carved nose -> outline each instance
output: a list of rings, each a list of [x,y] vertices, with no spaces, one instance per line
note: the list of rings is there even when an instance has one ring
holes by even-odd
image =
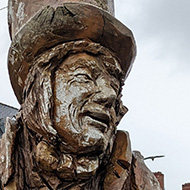
[[[105,105],[105,106],[110,108],[111,107],[115,104],[115,101],[117,97],[117,95],[113,88],[111,86],[104,83],[103,85],[99,86],[99,87],[96,93],[93,98],[93,101],[97,103]]]

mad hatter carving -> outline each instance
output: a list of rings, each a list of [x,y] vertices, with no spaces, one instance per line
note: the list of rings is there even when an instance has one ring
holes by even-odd
[[[123,131],[117,131],[117,125],[127,110],[123,105],[121,101],[122,86],[131,68],[136,52],[135,42],[131,31],[114,17],[113,0],[60,0],[56,1],[38,0],[9,0],[9,23],[12,42],[9,53],[8,65],[11,83],[16,96],[21,106],[15,121],[7,120],[6,132],[0,141],[1,154],[0,169],[1,182],[0,189],[6,190],[35,189],[46,190],[50,189],[61,190],[98,190],[141,189],[142,184],[135,178],[133,165],[137,164],[138,158],[132,155],[128,133]],[[150,189],[159,189],[158,183],[149,171],[154,183],[147,183]]]

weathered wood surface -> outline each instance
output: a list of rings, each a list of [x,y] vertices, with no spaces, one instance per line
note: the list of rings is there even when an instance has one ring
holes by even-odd
[[[19,139],[27,139],[25,140],[19,140],[17,144],[13,146],[17,153],[16,155],[9,155],[8,159],[13,161],[12,164],[7,168],[9,169],[13,168],[18,169],[18,167],[15,168],[16,162],[19,163],[19,177],[15,175],[15,170],[8,174],[6,174],[8,182],[4,187],[0,186],[3,190],[18,190],[23,189],[29,190],[33,189],[40,190],[65,189],[76,190],[91,190],[89,189],[98,190],[161,190],[160,186],[157,180],[153,174],[146,166],[144,163],[142,155],[138,152],[132,154],[130,145],[130,141],[128,133],[122,131],[118,131],[113,150],[113,154],[109,163],[106,168],[101,166],[102,173],[101,171],[99,174],[89,173],[93,176],[90,184],[80,181],[81,184],[77,186],[72,180],[66,181],[64,183],[54,176],[52,175],[47,178],[47,172],[53,169],[54,171],[60,167],[57,165],[57,161],[53,158],[55,154],[54,149],[51,145],[46,142],[42,141],[38,144],[37,150],[34,148],[36,143],[34,138],[30,137],[23,136],[21,128],[16,130],[17,132],[17,137],[19,134]],[[63,159],[65,160],[63,163],[68,166],[64,169],[64,166],[61,170],[66,173],[60,178],[68,178],[72,177],[72,172],[68,170],[70,166],[66,164],[71,162],[69,157]],[[35,155],[37,156],[36,163],[44,162],[40,164],[41,169],[39,168],[34,169],[34,160]],[[7,156],[6,158],[6,153],[2,151],[0,154],[1,158],[1,162],[6,162]],[[9,139],[9,143],[15,141],[15,136],[13,136]],[[85,159],[82,165],[84,166],[90,163]],[[21,179],[23,178],[23,174],[25,174],[25,183]],[[14,123],[11,123],[11,128],[15,131],[15,128],[13,129]],[[3,185],[4,182],[1,175],[1,182]],[[35,143],[32,149],[31,148],[31,143]],[[5,140],[5,136],[0,143]],[[42,160],[38,161],[40,156]],[[10,122],[6,124],[10,126]],[[32,151],[37,151],[37,154]],[[26,158],[25,162],[22,161]],[[9,133],[12,131],[6,131]],[[30,183],[30,186],[26,185]],[[40,173],[35,173],[38,171]],[[3,157],[5,160],[2,160]],[[44,174],[44,170],[46,171]]]
[[[62,7],[65,3],[73,3],[88,4],[95,6],[105,11],[106,11],[113,16],[114,16],[114,5],[113,0],[83,0],[81,1],[75,0],[29,0],[31,1],[25,0],[19,0],[13,1],[15,0],[9,0],[9,18],[8,16],[9,22],[9,26],[11,38],[14,38],[15,35],[26,22],[33,17],[36,13],[42,9],[42,7],[46,7],[49,6],[54,8],[58,7]]]
[[[55,8],[51,7],[46,7],[41,10],[24,25],[15,36],[13,39],[9,54],[9,62],[8,64],[11,82],[15,93],[19,102],[22,103],[22,92],[28,71],[34,62],[35,58],[48,49],[58,44],[74,40],[87,39],[97,42],[111,50],[117,57],[126,76],[127,77],[133,62],[136,52],[135,42],[131,31],[108,13],[96,8],[96,7],[85,4],[69,3],[65,3],[64,6]]]
[[[128,109],[123,105],[121,99],[122,86],[131,68],[136,52],[135,42],[131,31],[114,17],[113,0],[40,0],[9,0],[9,23],[12,40],[8,60],[8,65],[11,83],[21,107],[15,121],[7,120],[6,131],[0,140],[0,190],[109,190],[160,190],[158,183],[152,183],[152,174],[145,166],[137,156],[132,154],[129,136],[127,132],[117,130],[117,126]]]

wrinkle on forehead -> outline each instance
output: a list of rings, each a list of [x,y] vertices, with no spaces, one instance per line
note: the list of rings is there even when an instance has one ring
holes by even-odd
[[[92,70],[96,69],[98,61],[97,60],[94,56],[91,56],[85,53],[77,53],[79,54],[72,55],[63,61],[59,68],[59,69],[63,70],[67,69],[66,70],[74,71],[79,68],[84,68],[88,67],[92,69]]]
[[[66,71],[64,72],[70,71],[74,71],[78,69],[79,68],[87,68],[92,72],[94,72],[94,74],[100,74],[100,69],[102,72],[106,72],[111,76],[109,77],[113,77],[119,81],[122,81],[124,75],[118,62],[113,56],[97,55],[90,54],[86,53],[77,53],[79,54],[74,54],[69,56],[68,58],[63,61],[59,68],[60,69]]]

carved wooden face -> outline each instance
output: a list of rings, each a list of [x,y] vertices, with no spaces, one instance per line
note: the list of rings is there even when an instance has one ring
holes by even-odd
[[[95,57],[84,53],[78,53],[70,56],[64,61],[55,73],[54,96],[54,127],[57,131],[59,135],[63,140],[66,146],[66,149],[71,152],[81,154],[79,153],[101,152],[105,151],[109,144],[113,139],[115,131],[115,121],[116,117],[115,108],[115,103],[119,92],[120,86],[119,81],[113,76],[108,73],[103,64],[102,61]]]

